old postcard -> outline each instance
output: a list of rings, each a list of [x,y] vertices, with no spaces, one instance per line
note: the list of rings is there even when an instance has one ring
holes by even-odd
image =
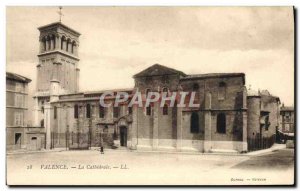
[[[6,10],[6,57],[6,176],[7,185],[164,185],[212,185],[294,185],[295,168],[294,153],[294,93],[294,7],[114,7],[81,7],[77,6],[37,7],[8,6]]]

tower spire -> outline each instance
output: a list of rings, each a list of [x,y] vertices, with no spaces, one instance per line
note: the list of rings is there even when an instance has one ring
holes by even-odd
[[[59,6],[59,12],[58,10],[59,18],[59,22],[63,21],[62,20],[63,13],[62,12],[62,6]]]

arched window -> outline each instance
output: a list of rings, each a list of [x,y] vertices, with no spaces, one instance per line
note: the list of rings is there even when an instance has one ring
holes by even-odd
[[[166,87],[164,87],[162,91],[164,92],[168,92],[168,88]]]
[[[199,117],[198,113],[194,112],[193,112],[191,116],[191,120],[190,127],[191,133],[199,133]]]
[[[223,113],[219,113],[217,116],[217,133],[220,133],[225,134],[226,132],[226,115]]]
[[[194,92],[199,90],[199,85],[196,83],[194,83],[193,86],[193,90]]]
[[[75,41],[73,41],[71,49],[71,51],[73,54],[76,46],[76,45]]]
[[[58,118],[57,117],[57,108],[58,107],[54,106],[54,119]]]
[[[90,118],[91,114],[91,108],[90,104],[87,104],[86,107],[86,118]]]
[[[168,115],[168,105],[166,104],[164,104],[163,109],[163,115]]]
[[[151,113],[151,105],[149,105],[146,109],[146,115],[149,115],[150,117]]]
[[[100,118],[104,118],[105,114],[105,108],[101,105],[99,105],[99,116]]]
[[[54,35],[52,35],[53,47],[54,50],[56,47],[56,36]]]
[[[64,35],[61,39],[61,50],[65,49],[64,48],[65,40],[66,42]]]
[[[218,92],[218,99],[220,100],[224,100],[226,96],[226,83],[225,82],[221,82],[219,83]]]
[[[46,47],[47,49],[46,44],[46,39],[45,36],[42,40],[43,46],[43,51],[46,51]]]
[[[51,37],[47,36],[49,37],[47,37],[48,45],[47,49],[50,50],[51,50]]]
[[[78,111],[78,105],[75,105],[74,108],[74,118],[77,119],[78,117],[79,112]]]
[[[44,127],[44,120],[43,118],[40,122],[41,127]]]
[[[118,118],[119,116],[119,107],[113,107],[113,116],[114,118]]]

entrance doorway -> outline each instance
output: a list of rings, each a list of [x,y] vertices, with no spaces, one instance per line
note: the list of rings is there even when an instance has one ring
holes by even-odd
[[[37,145],[37,137],[32,137],[30,143],[30,150],[37,150],[38,146]]]
[[[120,146],[127,147],[127,127],[125,126],[121,126],[120,129]]]
[[[15,133],[15,145],[16,149],[20,149],[21,147],[21,138],[22,134],[20,133]]]

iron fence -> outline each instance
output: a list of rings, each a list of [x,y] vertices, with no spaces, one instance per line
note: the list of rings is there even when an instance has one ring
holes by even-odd
[[[65,147],[66,149],[73,150],[87,150],[91,148],[91,133],[89,132],[82,133],[80,132],[71,132],[59,133],[51,132],[51,149]]]
[[[253,151],[265,149],[270,148],[275,142],[276,138],[275,134],[270,137],[262,137],[258,136],[254,138],[248,138],[247,143],[248,141],[248,151]]]

